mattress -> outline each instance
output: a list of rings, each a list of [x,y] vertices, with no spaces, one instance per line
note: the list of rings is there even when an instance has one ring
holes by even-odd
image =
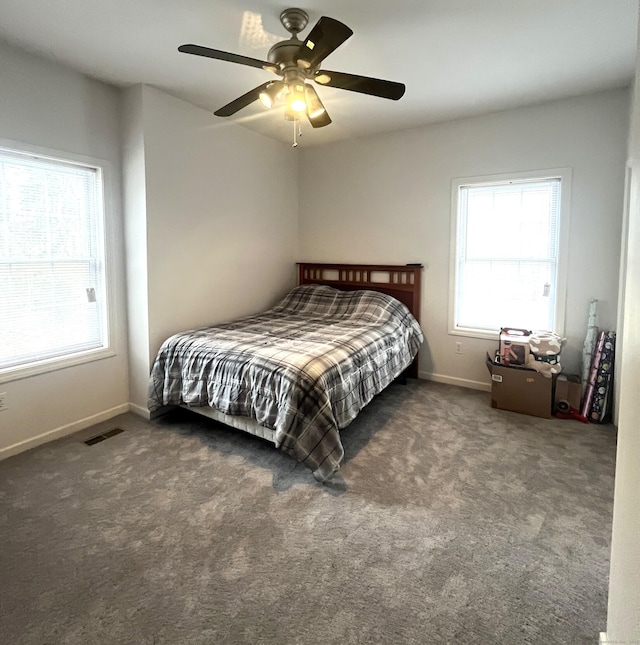
[[[277,305],[268,311],[228,323],[180,333],[166,340],[160,349],[151,372],[149,406],[151,412],[168,405],[185,405],[189,407],[210,407],[226,415],[246,417],[273,431],[274,445],[307,466],[319,481],[327,480],[340,467],[344,454],[339,431],[347,426],[364,406],[411,364],[424,338],[420,327],[405,305],[387,294],[365,290],[346,292],[320,285],[303,285],[295,288]]]

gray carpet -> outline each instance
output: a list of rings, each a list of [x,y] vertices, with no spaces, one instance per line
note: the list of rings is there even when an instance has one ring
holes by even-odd
[[[316,483],[308,470],[263,441],[180,410],[152,423],[128,414],[69,437],[0,462],[0,642],[4,644],[199,644],[220,643],[309,644],[313,643],[594,644],[605,626],[616,429],[571,421],[545,420],[490,409],[487,394],[423,381],[410,381],[407,386],[393,385],[371,403],[342,435],[347,459],[332,487]],[[82,440],[117,426],[126,431],[89,447]]]

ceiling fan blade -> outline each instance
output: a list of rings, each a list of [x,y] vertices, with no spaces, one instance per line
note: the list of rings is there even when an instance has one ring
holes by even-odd
[[[313,28],[301,46],[295,60],[299,66],[308,69],[317,65],[336,49],[354,33],[349,27],[338,21],[330,17],[322,16]]]
[[[329,125],[332,121],[314,88],[310,84],[305,84],[305,90],[306,112],[309,121],[314,128],[319,128]]]
[[[271,81],[269,81],[253,89],[224,106],[215,111],[213,115],[224,117],[231,116],[254,101],[258,99],[261,92],[267,88]]]
[[[401,83],[368,77],[324,70],[319,70],[316,74],[314,80],[319,84],[341,89],[372,95],[393,100],[398,100],[404,95],[406,87]]]
[[[271,63],[237,54],[222,51],[202,46],[191,44],[180,45],[178,49],[179,52],[192,54],[205,57],[216,59],[269,70],[278,69]]]

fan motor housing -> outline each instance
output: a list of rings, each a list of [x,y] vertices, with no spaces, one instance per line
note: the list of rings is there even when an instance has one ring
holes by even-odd
[[[296,38],[292,38],[287,40],[279,42],[272,46],[269,51],[267,57],[268,61],[277,65],[282,69],[286,67],[298,67],[294,61],[294,59],[300,49],[301,41]]]
[[[299,8],[290,8],[284,10],[280,15],[280,20],[285,29],[292,34],[296,34],[304,30],[308,23],[309,16],[305,11]]]

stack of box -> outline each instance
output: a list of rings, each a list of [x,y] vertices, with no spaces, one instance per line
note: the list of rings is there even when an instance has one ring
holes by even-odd
[[[558,402],[577,410],[579,406],[581,387],[579,377],[565,376],[551,378],[536,370],[528,367],[530,350],[529,341],[532,332],[520,329],[504,328],[500,331],[499,347],[494,358],[487,353],[486,363],[491,376],[491,407],[545,418],[550,418]]]

